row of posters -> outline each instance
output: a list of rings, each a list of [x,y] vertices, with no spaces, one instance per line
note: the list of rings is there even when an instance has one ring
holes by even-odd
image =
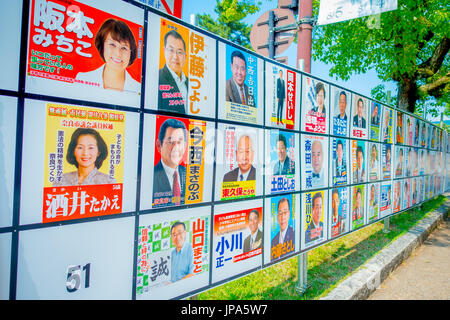
[[[135,112],[25,99],[23,159],[34,158],[33,163],[25,161],[22,170],[21,205],[20,224],[47,223],[96,217],[146,210],[241,199],[319,189],[371,182],[386,181],[396,178],[443,174],[446,153],[420,148],[321,135],[301,134],[287,130],[269,129],[163,115],[143,114],[142,156],[139,160],[139,113]],[[136,208],[137,178],[140,170],[139,200]],[[36,208],[40,208],[41,216],[37,215]]]
[[[30,21],[27,58],[26,92],[134,107],[141,106],[141,96],[145,91],[144,108],[166,111],[188,116],[192,115],[240,122],[246,124],[264,124],[275,128],[358,138],[441,150],[442,131],[412,116],[400,112],[357,94],[264,60],[256,55],[223,42],[218,42],[212,37],[148,11],[148,29],[144,23],[146,11],[130,3],[116,0],[114,5],[91,0],[74,1],[69,4],[62,0],[32,0],[30,4]],[[145,87],[143,84],[145,67]]]

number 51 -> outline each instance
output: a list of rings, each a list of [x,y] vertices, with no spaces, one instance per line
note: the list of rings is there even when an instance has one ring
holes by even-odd
[[[82,270],[80,265],[73,266],[69,266],[67,270],[67,274],[66,287],[67,291],[71,293],[76,291],[80,288],[82,275],[82,271],[84,271],[85,275],[84,288],[88,288],[90,283],[90,263],[87,263],[86,265],[82,267]]]

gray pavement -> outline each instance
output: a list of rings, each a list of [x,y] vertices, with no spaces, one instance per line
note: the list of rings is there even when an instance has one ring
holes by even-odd
[[[343,281],[325,297],[320,300],[409,300],[448,300],[450,296],[450,225],[448,215],[450,208],[450,201],[449,194],[446,194],[447,200],[442,206],[430,214],[404,235],[397,239],[387,247],[382,250],[374,257]]]

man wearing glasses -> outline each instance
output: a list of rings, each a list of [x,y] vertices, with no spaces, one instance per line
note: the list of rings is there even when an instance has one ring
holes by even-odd
[[[184,222],[175,222],[171,228],[171,240],[175,247],[171,253],[171,281],[173,282],[188,278],[194,275],[193,270],[194,270],[193,259],[193,252],[191,244],[186,240],[186,228]]]
[[[188,94],[189,80],[183,72],[183,68],[186,61],[186,46],[184,41],[180,34],[176,30],[171,30],[164,36],[164,51],[165,65],[159,72],[158,108],[158,110],[163,110],[185,114],[186,114],[186,105]]]

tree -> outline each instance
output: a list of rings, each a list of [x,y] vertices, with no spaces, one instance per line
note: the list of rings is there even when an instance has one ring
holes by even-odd
[[[374,24],[373,17],[365,17],[339,23],[315,27],[313,37],[313,58],[332,65],[330,75],[346,80],[354,73],[364,73],[370,69],[374,69],[382,81],[396,81],[398,88],[397,107],[414,113],[416,106],[428,102],[430,97],[435,99],[436,104],[444,105],[448,108],[449,103],[450,79],[450,62],[448,52],[450,48],[450,17],[448,4],[447,0],[398,0],[398,9],[378,15]],[[318,14],[318,0],[314,0],[315,13]],[[381,93],[382,88],[378,87],[374,93]]]
[[[199,26],[221,37],[229,40],[244,47],[251,49],[250,36],[251,27],[242,21],[247,15],[257,13],[260,9],[260,2],[257,3],[252,0],[217,0],[215,11],[218,15],[218,19],[214,20],[209,14],[204,14],[198,15],[199,22]]]

